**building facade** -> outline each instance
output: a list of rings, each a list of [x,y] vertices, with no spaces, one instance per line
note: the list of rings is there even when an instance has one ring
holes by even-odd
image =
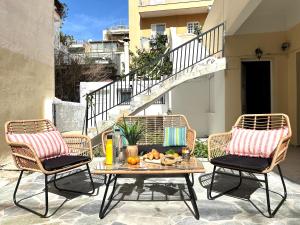
[[[171,27],[175,27],[177,36],[187,39],[194,37],[195,30],[202,27],[206,18],[209,9],[213,2],[212,0],[207,1],[179,0],[129,0],[129,25],[130,51],[135,52],[137,48],[147,48],[149,44],[149,40],[159,34],[164,34],[169,36]]]
[[[225,46],[225,55],[227,62],[227,69],[224,71],[225,75],[225,126],[227,130],[231,128],[238,116],[244,113],[286,113],[290,118],[293,132],[292,139],[292,144],[296,145],[300,145],[300,40],[300,15],[298,12],[300,8],[300,2],[291,0],[282,1],[280,0],[258,0],[254,1],[216,0],[207,18],[204,29],[207,30],[220,23],[225,22],[226,31]]]

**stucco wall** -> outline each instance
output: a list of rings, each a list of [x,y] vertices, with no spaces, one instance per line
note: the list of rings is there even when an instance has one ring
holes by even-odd
[[[18,119],[27,119],[51,117],[51,100],[54,95],[54,64],[53,39],[54,31],[53,16],[54,4],[52,0],[45,1],[27,0],[0,0],[0,7],[0,76],[1,80],[0,85],[0,94],[1,98],[0,105],[0,160],[2,161],[10,155],[10,151],[5,142],[4,135],[4,123],[9,120]]]
[[[231,35],[235,33],[248,17],[262,1],[262,0],[215,0],[205,22],[204,29],[205,31],[210,29],[216,26],[221,23],[225,22],[226,24],[225,29],[226,27],[226,35]]]
[[[297,140],[297,132],[299,129],[297,126],[297,86],[296,63],[296,53],[300,51],[300,24],[299,24],[285,32],[280,32],[240,35],[226,36],[225,55],[228,63],[225,77],[226,93],[226,128],[230,129],[233,124],[241,113],[241,62],[245,60],[257,60],[254,51],[257,47],[260,47],[264,53],[261,60],[271,60],[271,101],[272,112],[281,112],[289,115],[294,135],[292,139],[292,144],[299,144],[299,140]],[[287,51],[282,51],[281,44],[289,40],[291,46]]]
[[[129,8],[129,26],[130,50],[135,52],[136,48],[141,48],[140,39],[142,37],[150,37],[151,33],[151,24],[158,23],[166,23],[167,30],[167,34],[169,33],[168,29],[171,27],[178,27],[177,32],[179,35],[188,33],[186,28],[187,22],[195,21],[199,21],[202,26],[208,13],[204,13],[207,7],[212,4],[212,1],[200,1],[178,2],[174,4],[161,4],[141,7],[139,4],[139,0],[128,0]],[[141,19],[140,13],[144,13],[146,12],[155,13],[152,15]],[[200,9],[202,7],[203,13],[197,13]],[[185,12],[179,11],[181,10],[185,10]]]
[[[172,90],[172,112],[175,114],[182,114],[186,116],[188,120],[191,127],[196,130],[198,138],[199,137],[208,135],[208,124],[209,102],[209,80],[206,78],[199,78],[182,84],[178,86]]]
[[[172,27],[176,27],[176,34],[179,35],[183,35],[187,34],[187,23],[189,22],[193,22],[198,21],[202,26],[204,23],[207,14],[205,13],[201,14],[183,15],[171,16],[161,17],[147,18],[143,18],[140,23],[141,25],[141,36],[144,37],[148,37],[148,39],[151,35],[151,24],[164,23],[166,24],[166,34],[169,34],[169,28]]]

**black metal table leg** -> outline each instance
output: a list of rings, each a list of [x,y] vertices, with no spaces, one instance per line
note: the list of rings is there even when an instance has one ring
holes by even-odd
[[[100,209],[99,214],[99,218],[102,219],[105,217],[105,214],[111,203],[115,192],[116,183],[118,175],[115,175],[114,179],[113,177],[112,179],[112,174],[110,174],[106,183],[106,186],[103,198]],[[111,193],[108,199],[108,201],[105,206],[107,193],[108,193],[109,186],[112,181],[114,181],[113,188]]]
[[[13,196],[13,200],[15,204],[15,205],[19,207],[35,214],[41,217],[46,217],[48,212],[48,182],[47,175],[45,175],[45,191],[44,189],[45,197],[45,209],[44,213],[40,213],[24,206],[18,203],[22,200],[17,201],[16,198],[16,196],[21,179],[24,171],[22,170],[18,179],[14,192]]]
[[[189,174],[191,175],[191,183],[193,187],[194,185],[194,173]]]
[[[190,197],[191,202],[194,210],[194,216],[198,221],[200,217],[198,208],[196,202],[196,198],[195,193],[193,188],[193,184],[191,182],[189,178],[189,174],[184,174],[186,181]]]

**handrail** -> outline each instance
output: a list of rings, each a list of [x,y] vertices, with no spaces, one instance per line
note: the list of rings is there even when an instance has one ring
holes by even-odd
[[[150,89],[154,86],[201,61],[202,61],[212,56],[224,56],[224,24],[222,23],[171,50],[170,50],[158,57],[147,65],[139,68],[112,82],[105,85],[100,88],[89,93],[86,97],[85,134],[89,126],[90,125],[97,125],[97,119],[100,115],[101,120],[107,120],[108,116],[108,111],[111,110],[117,106],[129,101],[137,95]]]

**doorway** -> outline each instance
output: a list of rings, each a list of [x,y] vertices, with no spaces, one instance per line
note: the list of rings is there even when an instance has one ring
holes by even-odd
[[[271,113],[271,61],[243,61],[242,64],[241,84],[242,104],[242,113],[245,114],[270,113]]]

